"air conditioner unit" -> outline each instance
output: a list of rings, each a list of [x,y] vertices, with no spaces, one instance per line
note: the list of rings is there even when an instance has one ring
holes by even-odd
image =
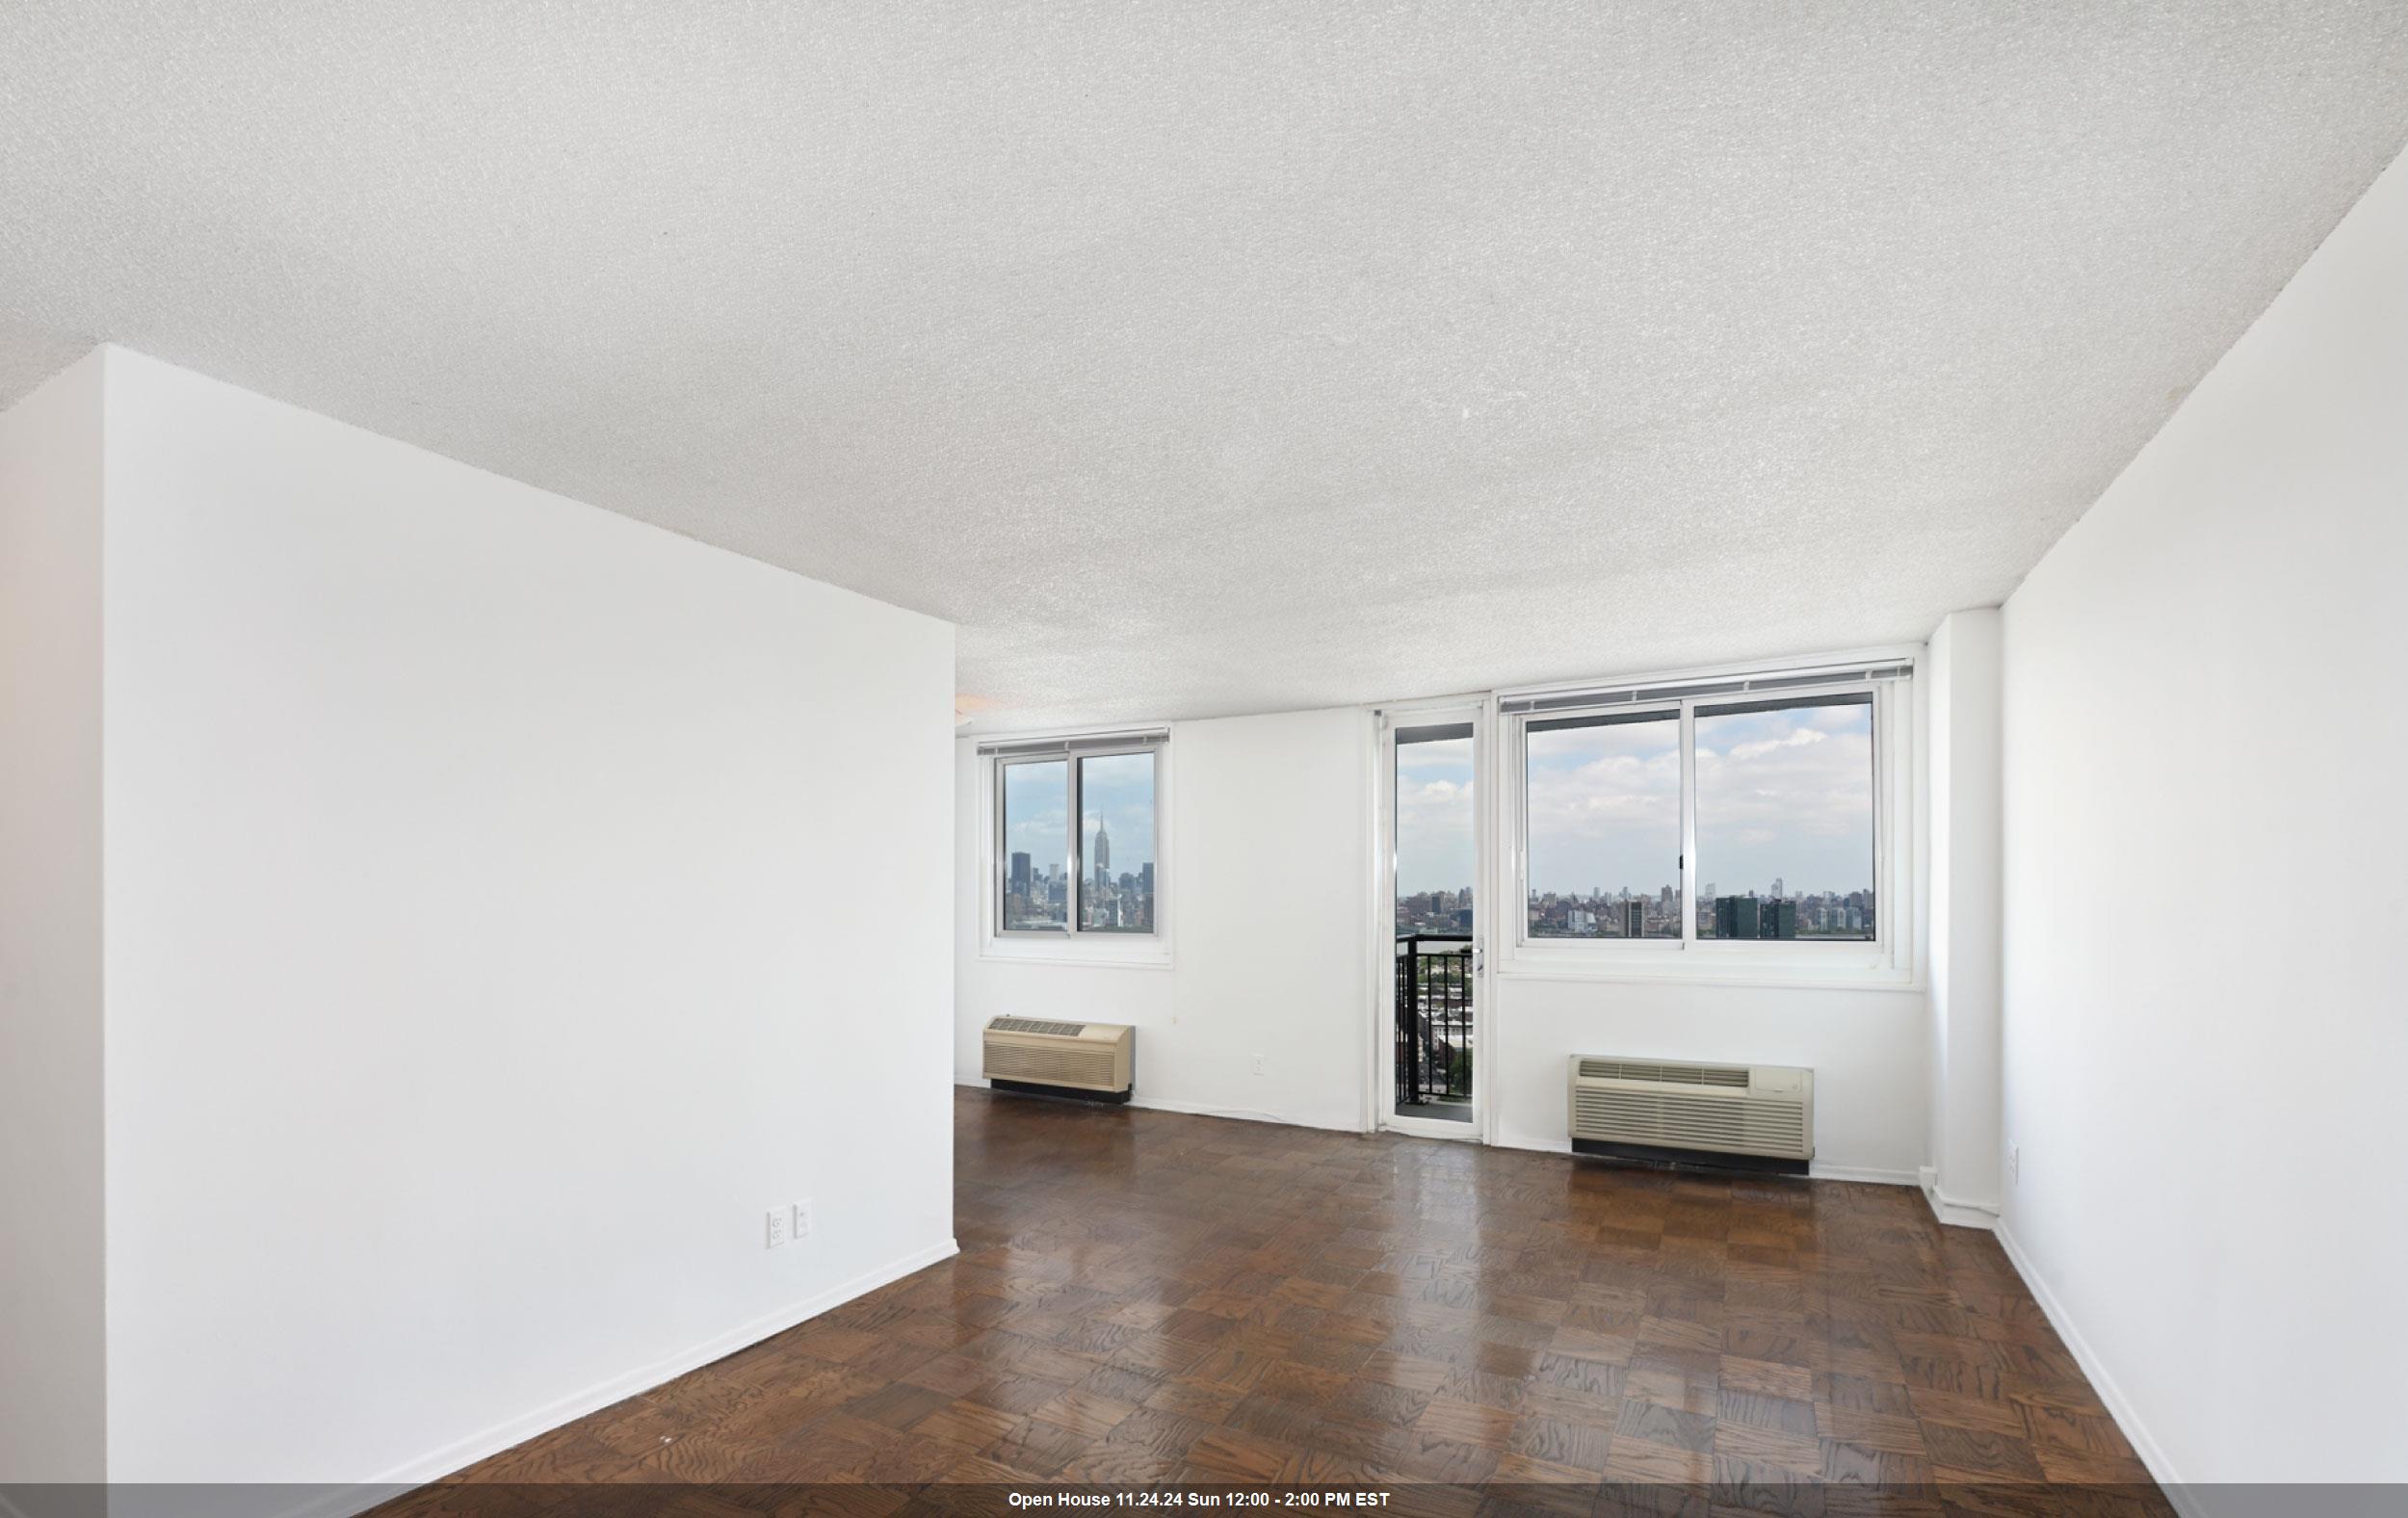
[[[982,1034],[982,1073],[996,1089],[1120,1103],[1129,1101],[1134,1080],[1134,1029],[1126,1025],[1056,1021],[1015,1016],[998,1016],[987,1023]]]
[[[1691,1063],[1576,1055],[1570,1060],[1571,1138],[1575,1153],[1803,1175],[1813,1156],[1813,1071],[1801,1068]]]

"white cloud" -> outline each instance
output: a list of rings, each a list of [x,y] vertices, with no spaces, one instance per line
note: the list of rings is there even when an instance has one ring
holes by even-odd
[[[1436,889],[1454,890],[1473,883],[1476,868],[1475,825],[1477,801],[1469,743],[1463,740],[1399,746],[1396,795],[1398,889],[1407,893]]]
[[[1872,803],[1870,708],[1854,705],[1699,719],[1698,847],[1700,871],[1726,890],[1766,889],[1778,877],[1792,892],[1861,889],[1872,880]]]
[[[1802,727],[1782,737],[1739,745],[1730,750],[1729,760],[1741,763],[1751,762],[1776,753],[1781,749],[1823,742],[1828,735],[1818,728]]]
[[[1676,722],[1646,722],[1531,733],[1529,746],[1531,766],[1526,798],[1530,833],[1530,879],[1535,890],[1584,893],[1595,887],[1651,892],[1676,881],[1680,837],[1680,764]]]
[[[1699,719],[1699,876],[1727,891],[1765,890],[1777,876],[1793,893],[1864,889],[1873,878],[1871,709],[1858,704]],[[1681,835],[1681,774],[1677,724],[1649,722],[1532,733],[1525,801],[1529,820],[1531,883],[1540,891],[1655,890],[1677,881]],[[1409,745],[1399,753],[1400,877],[1406,891],[1462,885],[1471,881],[1475,807],[1466,744]]]

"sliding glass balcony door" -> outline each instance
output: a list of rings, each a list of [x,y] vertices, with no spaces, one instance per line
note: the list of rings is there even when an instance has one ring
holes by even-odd
[[[1383,1126],[1439,1137],[1472,1138],[1477,1134],[1476,1059],[1484,905],[1481,895],[1480,712],[1476,708],[1394,713],[1385,722],[1383,746],[1390,939],[1385,968],[1386,1108]]]

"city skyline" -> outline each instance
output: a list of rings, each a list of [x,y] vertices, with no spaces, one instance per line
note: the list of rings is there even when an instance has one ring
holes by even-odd
[[[1759,923],[1755,909],[1729,903],[1781,899],[1793,904],[1790,914],[1766,910],[1761,918],[1771,936],[1871,937],[1875,924],[1871,707],[1865,702],[1833,702],[1769,710],[1702,711],[1696,718],[1696,911],[1699,936],[1732,936],[1735,925]],[[1626,720],[1533,722],[1526,734],[1526,911],[1534,935],[1679,937],[1682,834],[1680,721],[1670,714]],[[1458,924],[1476,877],[1477,794],[1469,738],[1399,745],[1396,751],[1396,888],[1400,925],[1430,929]]]
[[[1871,707],[1835,704],[1698,718],[1698,879],[1733,892],[1768,894],[1778,878],[1792,897],[1872,889],[1873,813]],[[1678,722],[1664,720],[1529,733],[1528,886],[1534,892],[1586,898],[1595,892],[1647,894],[1678,886],[1681,847]],[[1477,877],[1474,778],[1469,739],[1397,746],[1397,889],[1400,895],[1463,888]]]
[[[1697,864],[1694,908],[1700,936],[1729,936],[1734,923],[1760,919],[1731,902],[1778,899],[1795,903],[1794,915],[1765,913],[1767,935],[1870,936],[1874,922],[1871,709],[1866,702],[1832,702],[1769,710],[1702,711],[1694,718]],[[1616,721],[1534,721],[1526,735],[1527,921],[1539,936],[1680,936],[1681,723],[1669,714]],[[1065,929],[1074,904],[1086,930],[1152,929],[1156,829],[1153,754],[1099,755],[1080,761],[1079,891],[1069,889],[1068,759],[1003,767],[1006,925],[1019,929]],[[1422,928],[1459,927],[1477,876],[1478,798],[1472,739],[1463,736],[1396,746],[1396,891],[1399,902],[1424,901],[1411,919]]]
[[[1005,869],[1002,925],[1008,930],[1066,930],[1075,893],[1084,931],[1151,931],[1154,927],[1156,857],[1154,759],[1151,753],[1097,755],[1080,760],[1080,861],[1084,874],[1074,894],[1069,877],[1068,759],[1008,765],[1002,768],[1003,842]]]

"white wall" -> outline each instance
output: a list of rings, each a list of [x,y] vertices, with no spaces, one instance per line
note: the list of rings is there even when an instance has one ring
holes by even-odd
[[[951,840],[951,628],[124,353],[107,360],[106,836],[110,1474],[118,1480],[358,1479],[433,1475],[751,1339],[951,1248],[947,943]],[[817,1202],[818,1235],[773,1252],[763,1247],[764,1210],[804,1196]]]
[[[0,416],[0,1481],[97,1480],[103,1473],[100,658],[101,652],[101,360],[95,354],[72,366]]]
[[[1924,1183],[1935,1215],[1951,1223],[1991,1227],[1998,1214],[2001,1184],[2002,847],[2002,618],[1996,608],[1954,612],[1930,638],[1924,672],[1928,697],[1929,808],[1929,1096],[1932,1117]]]
[[[1373,1063],[1370,965],[1374,932],[1370,879],[1374,727],[1368,712],[1346,709],[1173,724],[1170,747],[1171,828],[1163,896],[1174,944],[1171,970],[1001,961],[980,953],[980,762],[969,740],[959,749],[957,1075],[978,1082],[978,1031],[991,1015],[1018,1013],[1132,1022],[1139,1028],[1139,1103],[1352,1130],[1363,1126]],[[1499,976],[1489,1087],[1502,1143],[1566,1150],[1566,1055],[1580,1051],[1795,1062],[1818,1068],[1819,1170],[1912,1182],[1924,1145],[1924,1002],[1921,991],[1579,981]],[[1266,1074],[1251,1073],[1254,1054],[1266,1056]]]
[[[2408,1479],[2397,1367],[2408,1358],[2408,1319],[2397,1308],[2408,1215],[2399,1204],[2397,1118],[2408,1048],[2402,923],[2408,923],[2408,702],[2400,670],[2400,577],[2408,560],[2408,171],[2395,164],[2091,511],[2038,566],[2005,606],[2005,1138],[2021,1146],[2020,1178],[2005,1190],[2003,1235],[2074,1335],[2158,1475],[2189,1482]]]
[[[980,766],[974,740],[957,746],[956,1076],[979,1082],[979,1031],[991,1015],[1021,1013],[1136,1024],[1139,1104],[1351,1130],[1360,1126],[1366,1096],[1370,937],[1368,784],[1372,732],[1369,715],[1349,709],[1174,723],[1167,756],[1168,829],[1161,898],[1172,943],[1170,967],[1065,965],[982,956]]]

